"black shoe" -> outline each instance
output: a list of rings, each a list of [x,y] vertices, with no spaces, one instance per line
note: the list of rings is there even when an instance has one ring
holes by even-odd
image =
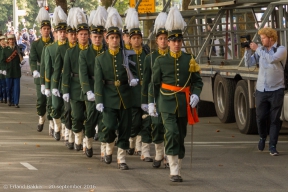
[[[118,163],[118,168],[121,170],[128,170],[129,168],[127,164],[125,163]]]
[[[76,144],[75,142],[74,147],[74,149],[77,151],[83,150],[83,148],[82,144]]]
[[[263,151],[265,147],[265,144],[266,138],[260,138],[258,145],[258,150]]]
[[[72,143],[67,142],[66,147],[71,150],[74,149],[74,142]]]
[[[179,182],[183,182],[183,180],[181,176],[178,176],[179,180]]]
[[[159,168],[161,165],[161,163],[163,159],[161,160],[155,160],[155,158],[152,164],[152,167],[157,168]]]
[[[133,154],[140,156],[141,156],[141,151],[135,151],[135,153]]]
[[[175,182],[180,182],[179,176],[177,175],[171,175],[170,177],[170,181]]]
[[[38,132],[42,132],[44,125],[45,124],[38,124],[37,130]]]
[[[112,153],[111,155],[107,155],[104,157],[104,161],[106,164],[110,164],[112,161]]]
[[[270,147],[269,152],[270,150],[270,155],[273,156],[278,156],[279,154],[279,152],[277,151],[275,146],[271,146],[273,147]]]
[[[142,159],[141,157],[142,162],[143,161],[148,162],[153,162],[153,159],[150,157],[146,157]]]
[[[4,100],[4,103],[7,104],[7,100]]]
[[[12,102],[11,104],[9,101],[8,106],[12,106]]]
[[[86,147],[85,153],[87,157],[91,158],[93,155],[93,148],[89,149]]]
[[[58,132],[54,132],[53,130],[54,134],[53,133],[55,140],[59,141],[60,139],[60,131]]]
[[[131,148],[133,149],[129,148],[127,151],[128,156],[129,155],[133,155],[135,151],[135,148]]]
[[[98,134],[99,133],[95,133],[94,138],[95,142],[96,141],[99,139]]]
[[[15,108],[20,108],[19,105],[15,105]]]

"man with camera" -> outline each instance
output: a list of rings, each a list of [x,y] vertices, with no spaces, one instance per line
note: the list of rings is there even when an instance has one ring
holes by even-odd
[[[258,149],[261,151],[264,151],[266,138],[268,134],[267,123],[267,119],[270,118],[270,128],[269,134],[270,138],[269,147],[270,155],[275,156],[280,155],[276,149],[280,127],[280,116],[283,103],[285,83],[284,82],[284,70],[286,62],[287,54],[287,49],[283,46],[276,43],[278,38],[276,30],[267,27],[259,30],[258,34],[261,38],[262,46],[258,45],[253,42],[250,43],[250,47],[246,47],[245,56],[245,65],[248,66],[259,64],[259,70],[257,82],[255,95],[256,99],[256,112],[258,131],[260,138],[258,145]],[[251,53],[255,50],[254,54]]]

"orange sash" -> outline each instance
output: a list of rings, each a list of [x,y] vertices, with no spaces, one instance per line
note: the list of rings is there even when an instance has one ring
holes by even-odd
[[[6,60],[7,63],[11,62],[17,55],[17,50],[15,50]]]
[[[198,114],[197,113],[196,108],[191,108],[189,100],[190,98],[189,93],[190,95],[190,86],[186,87],[182,90],[180,90],[184,87],[179,87],[163,83],[162,84],[161,88],[166,89],[172,91],[177,91],[184,92],[186,97],[187,109],[188,124],[190,125],[194,125],[195,123],[199,122]]]

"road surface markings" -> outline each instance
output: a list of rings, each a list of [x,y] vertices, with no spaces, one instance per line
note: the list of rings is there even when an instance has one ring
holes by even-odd
[[[20,164],[21,164],[25,167],[30,170],[39,170],[30,164],[25,162],[20,162]]]

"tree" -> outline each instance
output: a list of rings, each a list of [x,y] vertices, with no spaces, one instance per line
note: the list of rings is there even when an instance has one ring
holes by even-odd
[[[61,7],[67,15],[67,0],[55,0],[56,6],[61,6]]]

